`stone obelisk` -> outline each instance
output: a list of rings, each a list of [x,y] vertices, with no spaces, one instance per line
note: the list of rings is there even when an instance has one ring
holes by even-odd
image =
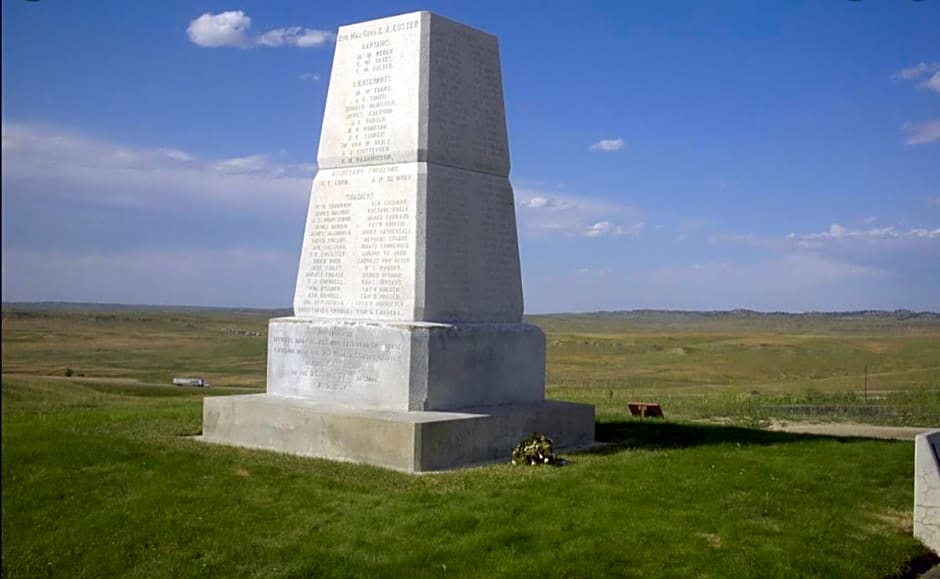
[[[313,182],[294,300],[294,316],[269,321],[267,394],[205,399],[203,439],[311,456],[370,463],[408,471],[438,470],[505,458],[521,438],[535,430],[554,438],[557,447],[578,447],[593,443],[594,407],[544,400],[545,337],[539,328],[522,323],[523,301],[497,38],[428,12],[416,12],[339,28],[318,153],[319,171]]]

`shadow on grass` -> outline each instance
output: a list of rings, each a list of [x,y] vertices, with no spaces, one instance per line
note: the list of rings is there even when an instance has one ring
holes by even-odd
[[[767,445],[818,440],[833,440],[846,443],[864,441],[872,439],[770,431],[733,426],[676,423],[655,421],[626,420],[624,421],[602,422],[596,423],[595,440],[604,444],[588,451],[593,454],[611,454],[627,449],[676,449],[718,444]]]
[[[915,579],[919,577],[929,577],[924,574],[936,567],[940,569],[940,557],[935,553],[928,551],[926,547],[923,548],[925,552],[915,556],[911,559],[896,573],[885,577],[885,579]],[[940,576],[940,570],[929,576],[936,577]]]

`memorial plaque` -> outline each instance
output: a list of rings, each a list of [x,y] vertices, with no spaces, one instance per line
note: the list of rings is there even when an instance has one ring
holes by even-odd
[[[523,304],[512,189],[506,178],[426,163],[405,163],[320,171],[314,181],[293,309],[298,316],[319,318],[410,321],[521,322]]]
[[[418,12],[342,27],[339,31],[321,135],[318,162],[320,169],[379,164],[424,161],[507,177],[509,172],[509,155],[497,37],[427,12]]]
[[[422,93],[420,84],[422,60],[426,60],[426,48],[422,50],[422,34],[426,39],[428,13],[414,13],[339,28],[321,135],[318,162],[320,169],[419,161],[418,154],[421,130],[419,124]]]
[[[321,170],[314,181],[293,309],[298,316],[345,319],[414,320],[417,254],[419,169],[418,163],[400,164]]]
[[[313,185],[294,303],[295,316],[314,318],[446,322],[521,322],[523,307],[513,195],[508,179],[509,158],[497,40],[492,36],[423,11],[340,28],[326,107],[318,158],[320,170]]]

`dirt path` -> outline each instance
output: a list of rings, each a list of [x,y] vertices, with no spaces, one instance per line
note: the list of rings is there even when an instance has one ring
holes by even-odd
[[[797,422],[774,420],[768,430],[787,432],[852,437],[858,437],[913,441],[917,434],[932,431],[940,427],[908,427],[882,426],[854,423],[815,423]]]

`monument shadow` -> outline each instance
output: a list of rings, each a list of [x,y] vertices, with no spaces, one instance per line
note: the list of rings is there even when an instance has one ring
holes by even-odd
[[[856,437],[841,437],[825,435],[779,432],[736,426],[682,423],[646,420],[620,420],[608,422],[597,422],[595,428],[596,441],[601,444],[584,453],[607,455],[635,449],[656,450],[680,449],[723,444],[739,444],[743,446],[765,446],[798,442],[830,440],[842,443],[851,443],[869,441],[876,439]],[[878,440],[882,442],[905,442],[903,441],[890,441]]]

